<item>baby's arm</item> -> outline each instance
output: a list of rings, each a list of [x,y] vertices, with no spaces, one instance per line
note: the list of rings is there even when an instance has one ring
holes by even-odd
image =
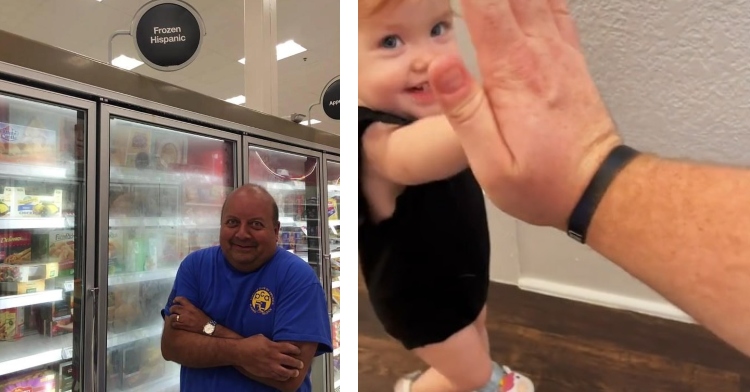
[[[434,116],[419,120],[405,126],[396,126],[391,124],[373,123],[362,137],[362,146],[368,165],[386,179],[401,185],[416,185],[448,178],[468,168],[468,162],[460,143],[447,119],[443,116]]]

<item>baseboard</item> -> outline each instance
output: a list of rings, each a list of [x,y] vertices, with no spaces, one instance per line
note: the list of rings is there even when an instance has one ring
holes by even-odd
[[[634,298],[566,284],[535,278],[527,278],[522,277],[517,281],[520,289],[547,295],[616,309],[626,310],[661,318],[688,323],[696,323],[693,319],[672,304],[658,302]]]

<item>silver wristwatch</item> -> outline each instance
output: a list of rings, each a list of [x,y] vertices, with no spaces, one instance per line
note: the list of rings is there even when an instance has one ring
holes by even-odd
[[[216,321],[212,320],[210,320],[203,328],[203,332],[207,335],[211,336],[214,334],[216,326]]]

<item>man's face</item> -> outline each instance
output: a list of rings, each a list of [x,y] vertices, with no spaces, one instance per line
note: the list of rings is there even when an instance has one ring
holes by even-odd
[[[242,189],[230,195],[226,203],[222,217],[220,236],[220,246],[229,263],[236,269],[242,272],[251,272],[256,270],[266,263],[275,254],[279,228],[279,222],[273,220],[273,202],[269,195],[255,189]]]

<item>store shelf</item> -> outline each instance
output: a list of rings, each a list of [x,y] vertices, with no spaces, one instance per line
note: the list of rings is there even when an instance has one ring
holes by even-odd
[[[60,301],[63,299],[63,289],[57,289],[55,290],[51,290],[39,292],[7,296],[0,297],[0,309],[6,309],[32,305]],[[1,343],[0,347],[2,347]]]
[[[131,389],[122,390],[125,392],[150,391],[164,391],[169,390],[176,387],[180,385],[180,377],[178,373],[170,377],[161,378],[145,384],[137,386]]]
[[[179,185],[186,183],[207,182],[213,184],[220,184],[224,183],[225,179],[221,177],[207,174],[157,170],[122,167],[110,167],[110,181],[114,183],[158,184],[159,185]]]
[[[202,221],[196,221],[175,217],[129,217],[124,218],[113,218],[109,219],[109,226],[113,228],[136,227],[177,227],[190,228],[213,229],[219,229],[221,225],[217,225],[218,218],[210,221],[210,223]]]
[[[283,182],[285,183],[277,182],[263,182],[259,184],[265,188],[270,191],[297,190],[305,190],[306,186],[304,182],[300,181],[292,181],[290,182]]]
[[[44,179],[54,179],[81,180],[75,176],[75,168],[71,166],[41,165],[6,163],[0,163],[0,176],[25,177],[30,177]]]
[[[161,336],[163,329],[163,323],[155,325],[117,334],[108,334],[107,343],[107,348],[115,347],[156,336]]]
[[[174,279],[176,275],[176,269],[168,269],[163,270],[158,270],[121,274],[113,275],[109,275],[108,279],[110,286],[149,281],[167,279]]]
[[[54,337],[49,337],[42,335],[38,335],[28,336],[12,342],[0,342],[0,376],[13,373],[27,369],[45,365],[72,358],[72,334],[66,334]]]
[[[74,228],[75,224],[75,217],[69,217],[67,218],[0,218],[0,229],[33,229],[48,228],[52,229],[69,228]]]
[[[336,252],[331,252],[331,258],[334,259],[340,259],[341,255],[341,252],[339,251],[334,251]]]

